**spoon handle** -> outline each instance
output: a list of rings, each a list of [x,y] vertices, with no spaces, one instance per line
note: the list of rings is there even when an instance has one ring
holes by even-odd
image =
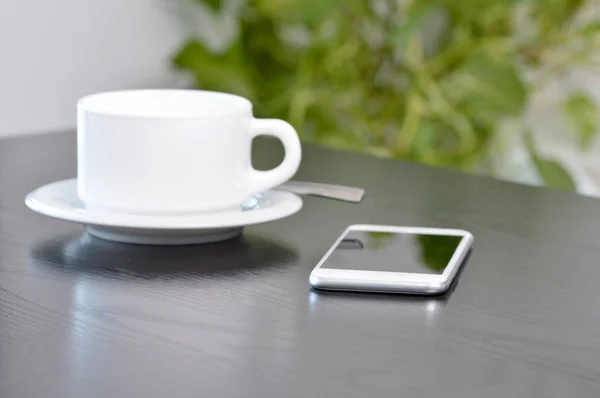
[[[347,202],[360,203],[364,197],[365,191],[360,188],[336,185],[312,182],[292,181],[287,181],[279,186],[277,189],[279,189],[295,193],[301,195],[308,195],[328,198]]]

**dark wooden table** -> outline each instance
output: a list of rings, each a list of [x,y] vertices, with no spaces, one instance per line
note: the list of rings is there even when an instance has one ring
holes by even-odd
[[[28,210],[22,202],[25,194],[38,186],[75,175],[76,141],[72,133],[0,141],[0,398],[136,397],[432,397],[482,398],[531,397],[598,397],[600,393],[600,201],[569,193],[521,186],[443,170],[308,147],[297,179],[356,185],[368,190],[364,203],[356,205],[306,197],[303,210],[291,218],[247,229],[243,239],[207,246],[167,248],[120,245],[86,237],[78,225],[43,217]],[[318,293],[308,289],[308,273],[346,225],[357,222],[463,228],[475,234],[474,250],[452,294],[435,299],[374,295]],[[259,145],[258,158],[267,163],[277,160],[279,148],[269,142]]]

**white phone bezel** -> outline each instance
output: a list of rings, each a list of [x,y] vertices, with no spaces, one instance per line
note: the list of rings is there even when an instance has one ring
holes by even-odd
[[[453,229],[418,227],[407,227],[376,225],[357,224],[347,227],[310,274],[309,282],[312,287],[319,289],[374,292],[389,292],[419,294],[440,294],[446,291],[457,273],[473,242],[473,235],[468,231],[457,229]],[[463,236],[463,237],[443,273],[438,275],[432,274],[410,273],[382,271],[335,269],[326,269],[321,267],[338,245],[350,231],[384,232],[429,235]]]

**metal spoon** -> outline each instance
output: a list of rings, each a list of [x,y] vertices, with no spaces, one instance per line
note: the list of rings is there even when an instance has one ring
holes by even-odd
[[[359,188],[335,185],[319,183],[295,181],[288,181],[275,189],[291,192],[300,195],[308,195],[354,203],[358,203],[362,201],[365,191]],[[256,209],[260,204],[263,194],[256,194],[246,200],[242,206],[242,211],[248,211]]]
[[[312,182],[292,181],[287,181],[276,188],[278,189],[302,195],[308,195],[355,203],[360,203],[364,197],[365,191],[360,188],[336,185]]]

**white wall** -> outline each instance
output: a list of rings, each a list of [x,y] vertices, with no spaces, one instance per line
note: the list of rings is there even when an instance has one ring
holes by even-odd
[[[49,131],[71,128],[75,125],[75,102],[80,96],[99,91],[127,88],[172,86],[181,84],[170,69],[169,58],[186,36],[180,20],[173,10],[176,0],[0,0],[0,136],[5,135]]]

